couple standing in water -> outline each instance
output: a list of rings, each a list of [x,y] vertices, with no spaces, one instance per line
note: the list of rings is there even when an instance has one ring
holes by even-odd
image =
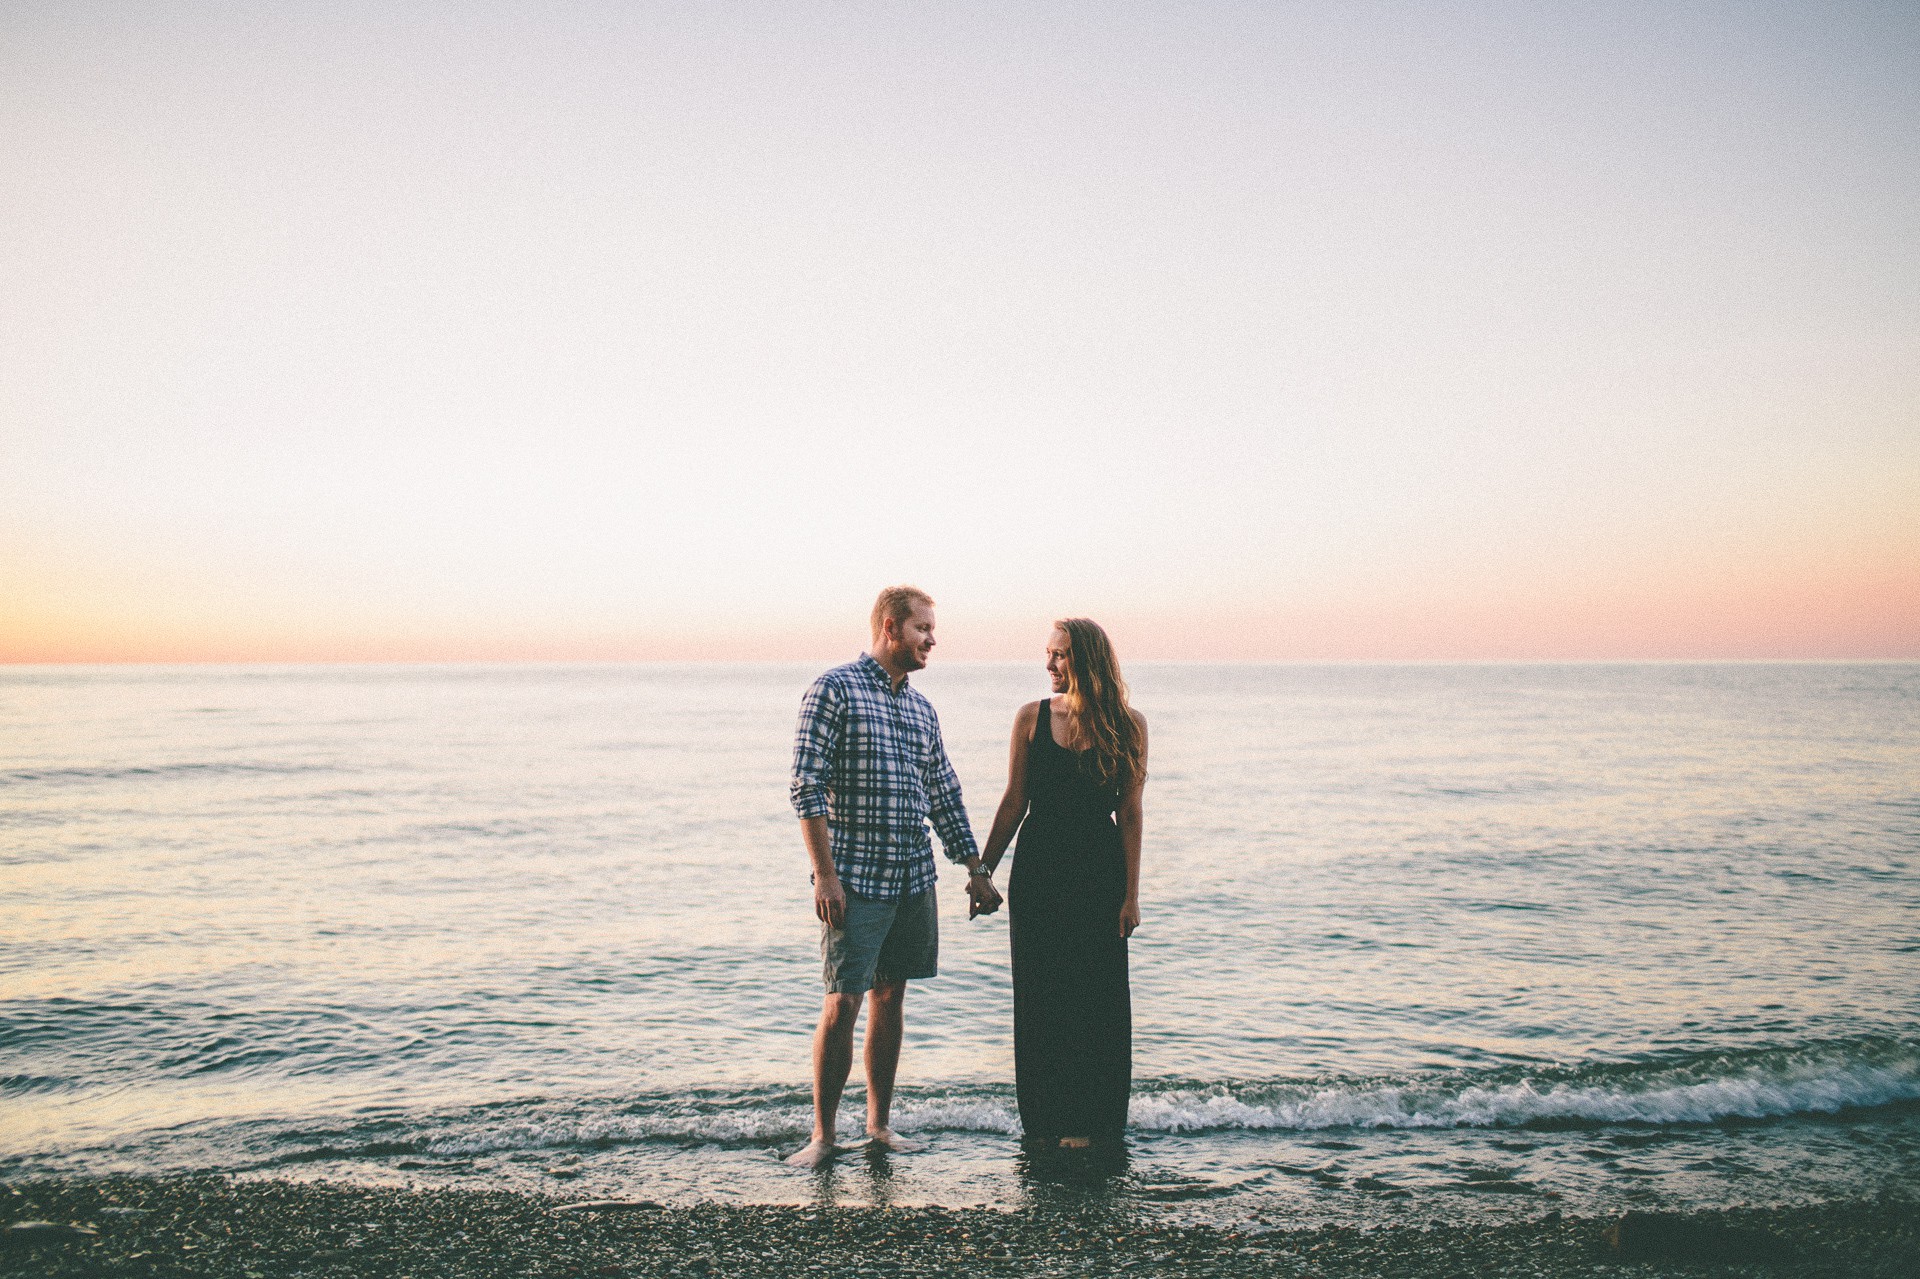
[[[906,983],[937,973],[936,867],[927,828],[930,820],[949,860],[968,867],[969,918],[997,911],[1004,900],[992,881],[997,864],[1019,834],[1008,894],[1013,971],[1016,1085],[1021,1122],[1029,1142],[1061,1147],[1118,1146],[1124,1129],[1130,1083],[1131,1018],[1126,941],[1139,922],[1138,883],[1147,740],[1145,719],[1131,709],[1106,632],[1086,618],[1056,622],[1046,642],[1046,665],[1054,696],[1020,707],[1013,725],[1008,783],[983,853],[978,853],[933,707],[907,680],[926,666],[934,646],[934,601],[915,587],[893,587],[881,592],[871,615],[872,651],[819,677],[802,698],[790,791],[812,867],[826,992],[813,1043],[814,1126],[809,1142],[787,1162],[814,1168],[840,1152],[835,1128],[862,1001],[868,1016],[864,1046],[868,1143],[897,1152],[916,1148],[891,1128],[891,1103],[903,1030]]]

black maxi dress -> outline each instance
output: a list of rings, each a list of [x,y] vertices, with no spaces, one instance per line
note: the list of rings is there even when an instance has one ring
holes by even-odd
[[[1115,817],[1118,794],[1097,784],[1083,768],[1079,756],[1054,741],[1049,700],[1041,702],[1026,764],[1026,794],[1030,805],[1016,844],[1008,898],[1013,971],[1016,1086],[1021,1122],[1028,1137],[1050,1142],[1070,1135],[1117,1143],[1126,1123],[1131,1070],[1131,1015],[1126,942],[1118,927],[1126,886],[1125,858]]]

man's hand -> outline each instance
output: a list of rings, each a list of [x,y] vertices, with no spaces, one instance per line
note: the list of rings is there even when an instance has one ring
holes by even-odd
[[[1120,934],[1123,938],[1130,937],[1140,923],[1140,909],[1137,901],[1129,900],[1124,902],[1119,915],[1119,926]]]
[[[990,879],[983,875],[970,875],[967,881],[967,890],[970,899],[969,912],[969,919],[995,912],[1001,906],[1003,898]]]
[[[844,927],[845,909],[845,893],[836,875],[816,875],[814,896],[817,917],[831,928],[838,929]]]

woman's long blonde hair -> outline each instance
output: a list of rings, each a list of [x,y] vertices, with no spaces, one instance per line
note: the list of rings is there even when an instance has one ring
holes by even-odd
[[[1145,774],[1142,737],[1130,711],[1128,688],[1119,671],[1112,645],[1104,629],[1088,618],[1058,619],[1054,624],[1068,639],[1067,684],[1063,698],[1077,728],[1078,744],[1088,752],[1082,757],[1097,783],[1125,795]]]

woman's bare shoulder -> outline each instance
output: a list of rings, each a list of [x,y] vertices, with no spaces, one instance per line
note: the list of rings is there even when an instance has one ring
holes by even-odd
[[[1147,723],[1146,718],[1142,712],[1135,708],[1128,706],[1128,712],[1137,728],[1145,730]]]
[[[1036,722],[1041,701],[1035,700],[1022,705],[1016,712],[1016,725],[1031,725]]]

